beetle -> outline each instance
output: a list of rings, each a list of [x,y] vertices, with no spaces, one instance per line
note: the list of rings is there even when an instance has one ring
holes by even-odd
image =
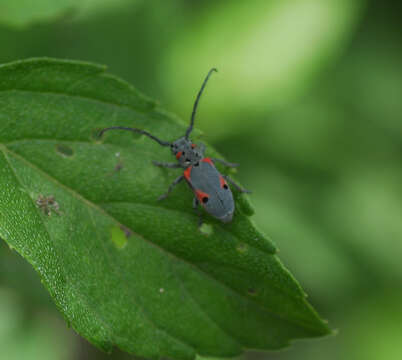
[[[154,140],[162,146],[170,146],[172,154],[176,157],[178,163],[169,163],[153,161],[155,166],[167,168],[180,168],[184,169],[183,174],[176,178],[168,188],[167,192],[160,196],[157,200],[162,200],[166,198],[176,185],[178,185],[184,178],[194,193],[193,204],[193,208],[198,212],[199,218],[199,228],[202,223],[202,216],[198,206],[201,205],[209,214],[225,223],[232,221],[235,207],[233,195],[228,185],[228,181],[235,188],[242,193],[251,193],[234,182],[229,176],[221,175],[213,163],[218,162],[228,167],[237,167],[238,164],[230,163],[221,159],[205,157],[205,144],[196,145],[190,139],[190,135],[193,129],[195,117],[199,101],[210,76],[213,72],[217,72],[217,68],[212,68],[206,76],[194,102],[190,123],[184,135],[178,139],[172,142],[164,141],[146,131],[141,129],[119,126],[114,126],[102,129],[99,134],[100,138],[106,131],[115,130],[123,130],[135,132],[146,136]]]

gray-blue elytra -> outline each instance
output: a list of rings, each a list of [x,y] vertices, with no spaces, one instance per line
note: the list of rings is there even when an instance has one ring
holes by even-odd
[[[146,131],[141,129],[118,126],[108,127],[100,131],[99,136],[110,130],[126,130],[142,134],[152,139],[163,146],[170,146],[172,153],[177,159],[178,163],[153,162],[156,166],[168,168],[180,168],[184,169],[183,174],[176,178],[169,187],[166,193],[160,196],[158,200],[164,200],[175,186],[185,179],[195,195],[193,201],[193,208],[198,211],[199,219],[199,227],[202,223],[202,215],[198,210],[200,204],[209,214],[225,223],[231,222],[235,208],[233,196],[228,184],[229,181],[238,191],[247,193],[251,192],[236,184],[229,176],[221,175],[213,163],[218,162],[229,167],[235,167],[239,165],[230,163],[220,159],[204,157],[205,147],[203,144],[196,145],[190,140],[189,136],[193,129],[196,111],[201,96],[208,80],[212,73],[218,71],[213,67],[208,73],[198,93],[194,103],[191,117],[190,124],[183,136],[173,142],[163,141]]]

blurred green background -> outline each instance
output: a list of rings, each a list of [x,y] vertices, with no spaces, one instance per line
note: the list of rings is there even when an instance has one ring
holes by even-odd
[[[246,355],[251,360],[276,359],[376,359],[402,359],[402,68],[402,51],[401,2],[364,0],[251,0],[247,1],[177,0],[67,0],[57,9],[56,2],[15,0],[13,4],[24,3],[23,9],[0,4],[0,63],[29,57],[42,56],[86,60],[108,65],[110,72],[122,77],[187,121],[197,92],[206,73],[214,65],[220,72],[212,78],[200,106],[196,126],[203,130],[205,140],[213,144],[228,160],[242,164],[237,176],[253,193],[251,197],[256,209],[255,221],[278,245],[281,259],[301,283],[318,311],[339,331],[337,336],[311,341],[297,341],[288,351],[264,353],[251,352]],[[127,359],[131,357],[118,351],[109,356],[95,349],[69,329],[29,265],[1,241],[0,246],[0,346],[3,359],[61,359]]]

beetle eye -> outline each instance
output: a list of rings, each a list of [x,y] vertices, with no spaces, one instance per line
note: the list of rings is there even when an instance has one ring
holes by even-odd
[[[202,200],[202,201],[205,205],[208,201],[210,199],[207,197],[203,197]]]
[[[224,184],[223,187],[224,189],[228,189],[228,185],[226,184]]]

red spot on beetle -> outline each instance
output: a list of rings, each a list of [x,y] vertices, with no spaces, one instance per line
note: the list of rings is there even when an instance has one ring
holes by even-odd
[[[193,143],[191,145],[192,150],[193,149],[197,146]]]
[[[214,164],[212,160],[210,159],[212,158],[204,158],[200,161],[205,162],[211,164],[213,167],[214,165]]]
[[[220,175],[220,184],[221,188],[228,189],[228,186],[226,180],[222,177],[224,176]]]
[[[182,155],[182,151],[180,151],[176,154],[176,158],[179,159]]]
[[[208,202],[209,198],[209,194],[206,193],[200,190],[195,190],[195,193],[197,198],[201,204],[206,204]]]
[[[189,166],[189,167],[185,169],[183,174],[186,180],[190,182],[190,178],[191,174],[192,166]]]

